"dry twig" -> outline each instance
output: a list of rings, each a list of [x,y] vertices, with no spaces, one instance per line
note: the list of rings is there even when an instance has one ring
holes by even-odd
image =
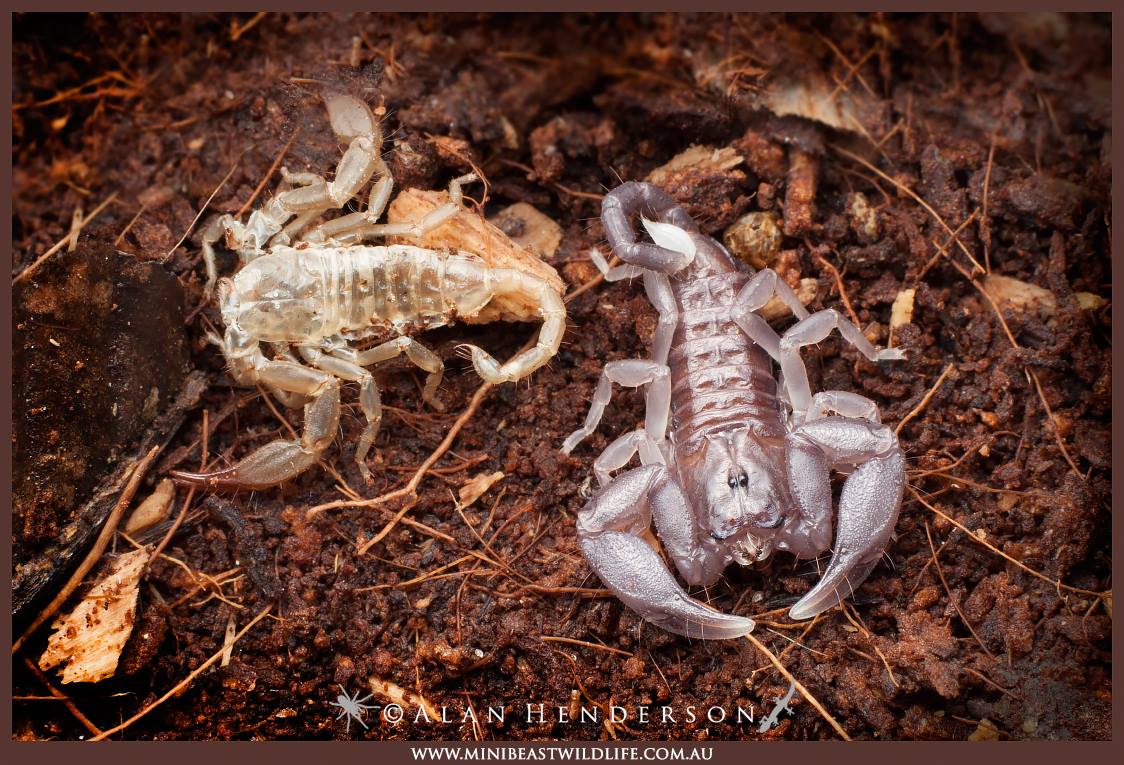
[[[181,238],[165,255],[165,259],[170,258],[177,248],[182,245],[217,194],[223,187],[233,174],[240,163],[246,151],[243,151],[238,157],[232,165],[230,169],[204,203],[185,231]]]
[[[65,236],[21,272],[13,278],[13,285],[25,280],[33,273],[47,260],[61,249],[77,239],[78,234],[110,204],[117,198],[118,193],[114,192],[95,208],[89,216],[82,217],[80,224],[76,227],[72,226]]]
[[[943,585],[950,602],[964,624],[983,650],[991,659],[995,660],[995,656],[987,647],[963,612],[956,598],[954,598],[936,554],[936,550],[932,540],[929,524],[925,522],[926,537],[931,551],[931,560]]]
[[[635,655],[633,653],[612,647],[576,639],[557,636],[539,635],[540,639],[547,642],[553,642],[562,643],[586,647],[605,651],[616,654],[631,657]]]
[[[888,175],[867,160],[837,145],[831,144],[833,149],[844,156],[862,165],[913,199],[927,211],[954,239],[959,248],[978,271],[984,272],[984,268],[980,265],[947,222],[919,195],[906,185]]]
[[[909,412],[899,423],[895,429],[895,435],[899,435],[906,424],[918,415],[926,407],[949,373],[951,372],[955,365],[950,362],[941,373],[933,385],[914,409]]]
[[[24,661],[29,670],[40,680],[54,698],[60,700],[71,713],[89,732],[95,736],[101,735],[102,731],[87,718],[77,707],[70,698],[57,689],[46,675],[29,657],[23,656]]]
[[[299,125],[294,131],[288,142],[284,146],[251,195],[235,215],[236,218],[240,218],[247,212],[270,179],[277,170],[296,138],[300,133]]]
[[[184,690],[199,676],[214,664],[222,659],[228,648],[225,644],[222,648],[203,663],[183,680],[158,699],[145,707],[126,721],[102,733],[89,740],[94,741],[103,740],[107,737],[125,729],[169,699],[179,694]],[[231,647],[254,626],[267,615],[272,608],[272,604],[267,606],[252,620],[229,641]]]
[[[965,533],[968,538],[985,547],[1006,560],[1035,577],[1052,585],[1059,591],[1063,589],[1075,593],[1101,599],[1111,596],[1111,590],[1097,592],[1071,586],[1050,578],[1000,550],[996,547],[978,536],[962,524],[925,501],[913,487],[909,486],[909,490],[920,503],[932,512],[955,526]]]

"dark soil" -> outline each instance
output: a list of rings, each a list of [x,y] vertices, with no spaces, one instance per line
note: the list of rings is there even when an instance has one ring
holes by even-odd
[[[340,157],[319,97],[327,89],[347,91],[385,108],[388,158],[399,186],[438,189],[475,162],[490,182],[488,210],[525,200],[558,221],[565,237],[551,261],[573,290],[596,275],[585,253],[601,242],[598,196],[621,180],[640,179],[692,143],[734,147],[746,160],[737,168],[670,183],[668,187],[713,234],[752,209],[784,212],[787,271],[819,280],[817,307],[846,307],[826,262],[840,269],[845,294],[868,335],[885,345],[891,304],[901,289],[917,289],[912,322],[893,331],[909,360],[876,368],[835,338],[806,353],[814,388],[856,390],[877,400],[887,423],[902,421],[951,363],[949,376],[901,433],[913,487],[931,508],[907,492],[894,543],[851,603],[808,624],[791,624],[782,611],[814,582],[818,565],[779,554],[760,568],[733,569],[699,598],[759,620],[757,635],[854,738],[1109,738],[1111,596],[1110,550],[1110,306],[1076,294],[1110,295],[1110,22],[1103,16],[294,16],[263,16],[17,16],[14,21],[14,274],[68,233],[73,209],[119,196],[83,233],[84,250],[113,245],[140,261],[159,262],[184,285],[191,361],[214,381],[148,480],[199,466],[203,408],[210,414],[209,453],[217,466],[284,431],[256,393],[233,389],[204,333],[222,320],[204,300],[196,236],[168,254],[230,169],[209,210],[238,212],[298,128],[284,165],[328,173]],[[162,695],[222,647],[229,619],[241,628],[272,601],[274,609],[236,644],[231,659],[118,735],[130,739],[321,738],[833,738],[837,734],[804,698],[768,734],[735,717],[738,706],[764,716],[788,684],[748,641],[692,642],[647,626],[602,588],[581,557],[573,529],[597,452],[643,418],[641,396],[618,392],[598,432],[567,458],[557,447],[581,421],[603,363],[646,354],[655,316],[637,283],[598,284],[569,303],[571,328],[558,358],[527,381],[494,389],[423,483],[407,519],[362,557],[356,552],[402,505],[328,510],[307,520],[308,507],[343,498],[332,475],[316,467],[279,489],[230,495],[233,512],[199,496],[165,554],[208,576],[240,567],[218,596],[167,559],[152,564],[119,676],[93,686],[61,686],[100,729],[116,725]],[[353,405],[326,460],[364,497],[401,487],[442,439],[480,384],[454,347],[467,340],[509,357],[535,332],[531,324],[495,324],[433,331],[425,338],[447,362],[443,414],[421,407],[419,376],[397,361],[380,377],[388,413],[371,460],[376,483],[365,487],[351,459],[362,417]],[[390,682],[448,709],[449,723],[371,721],[369,731],[336,719],[339,692],[367,694],[369,677]],[[16,660],[14,734],[17,739],[88,738],[89,731]],[[863,129],[848,131],[768,112],[765,95],[793,80],[853,101]],[[967,280],[968,254],[992,272],[1043,287],[1054,307],[999,305],[1014,347],[991,303]],[[454,509],[457,490],[474,475],[499,469],[507,475],[462,515]],[[20,545],[67,514],[54,500],[15,528]],[[624,707],[626,723],[558,722],[559,710]],[[859,192],[876,212],[878,225],[863,228],[849,213]],[[17,349],[31,366],[51,345]],[[33,289],[50,290],[55,269],[36,275]],[[93,489],[68,477],[66,500]],[[545,720],[527,719],[527,705],[545,704]],[[35,475],[45,491],[61,497],[50,476]],[[487,709],[506,709],[506,723],[489,720]],[[17,391],[15,419],[31,417]],[[958,246],[934,216],[960,232]],[[42,635],[23,650],[36,659]]]

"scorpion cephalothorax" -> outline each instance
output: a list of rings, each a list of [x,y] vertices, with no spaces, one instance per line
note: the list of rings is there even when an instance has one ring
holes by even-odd
[[[848,596],[870,573],[888,542],[898,514],[904,483],[904,458],[893,430],[881,424],[875,402],[848,391],[812,393],[799,348],[822,341],[834,328],[871,361],[902,359],[900,350],[876,350],[857,328],[833,309],[810,314],[773,270],[746,272],[717,241],[701,233],[693,220],[666,194],[651,184],[625,183],[604,198],[602,221],[611,247],[625,265],[607,271],[607,279],[642,276],[649,297],[659,313],[652,357],[606,363],[585,423],[561,447],[566,454],[595,429],[610,398],[612,384],[647,388],[645,426],[614,441],[593,463],[601,487],[578,514],[578,534],[583,553],[603,582],[643,617],[669,631],[700,638],[732,638],[753,630],[753,620],[716,611],[688,596],[643,536],[654,521],[664,548],[685,581],[693,585],[711,585],[730,562],[753,563],[780,549],[808,559],[829,549],[832,524],[831,468],[854,467],[842,490],[832,558],[818,584],[790,609],[791,618],[813,617]],[[800,320],[780,337],[757,312],[776,295]],[[652,242],[639,241],[631,219],[641,215]],[[610,479],[610,472],[625,466],[638,451],[642,465]],[[780,367],[784,383],[778,386],[772,370],[774,360]]]
[[[176,473],[180,480],[211,486],[258,488],[275,485],[314,464],[335,435],[340,415],[340,379],[360,383],[359,401],[367,423],[354,455],[362,476],[371,478],[365,460],[382,420],[379,392],[368,366],[402,354],[427,373],[422,399],[438,407],[436,392],[443,373],[443,361],[408,333],[462,319],[471,321],[495,296],[518,296],[517,304],[533,306],[523,320],[540,316],[544,322],[536,345],[503,364],[478,347],[466,345],[478,374],[491,384],[518,380],[546,363],[557,352],[565,326],[565,309],[558,291],[543,277],[515,268],[493,268],[473,253],[439,251],[403,244],[376,246],[363,243],[384,236],[420,237],[462,211],[461,184],[476,179],[472,174],[451,182],[448,202],[413,223],[377,223],[390,197],[393,180],[381,156],[382,138],[378,123],[366,104],[351,96],[332,96],[325,99],[334,132],[348,146],[331,181],[310,173],[282,173],[286,187],[242,223],[228,214],[215,219],[202,233],[209,293],[218,278],[213,248],[220,239],[240,256],[241,268],[233,278],[217,280],[217,291],[226,333],[211,340],[222,348],[235,381],[246,385],[263,384],[288,406],[304,406],[304,431],[299,439],[270,442],[230,468],[212,473]],[[326,211],[344,206],[375,176],[366,210],[339,217],[308,230]],[[388,332],[397,336],[368,348],[359,344]]]

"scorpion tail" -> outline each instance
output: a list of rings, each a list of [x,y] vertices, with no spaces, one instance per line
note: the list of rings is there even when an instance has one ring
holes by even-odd
[[[177,482],[212,489],[261,489],[271,487],[299,474],[318,461],[319,454],[304,448],[300,442],[278,440],[263,446],[232,467],[209,473],[173,471],[172,476]]]
[[[493,384],[500,384],[521,379],[545,364],[558,352],[565,329],[566,310],[562,299],[547,282],[531,275],[509,269],[497,269],[497,293],[521,295],[537,304],[543,321],[536,344],[532,347],[521,352],[502,365],[493,357],[481,348],[466,344],[464,348],[471,356],[474,367],[483,380]]]

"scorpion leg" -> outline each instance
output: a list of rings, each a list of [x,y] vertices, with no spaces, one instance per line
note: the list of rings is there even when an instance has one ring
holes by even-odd
[[[666,274],[675,273],[690,263],[694,256],[695,247],[691,235],[698,232],[697,224],[670,196],[654,185],[646,183],[629,182],[618,186],[606,196],[603,202],[601,220],[608,241],[614,253],[625,263]],[[633,215],[640,215],[654,243],[639,242],[631,220]]]
[[[543,321],[535,347],[520,353],[502,365],[493,357],[481,348],[468,344],[464,346],[471,355],[474,367],[481,378],[490,383],[497,384],[521,379],[548,362],[558,351],[565,330],[566,310],[560,295],[543,279],[514,269],[498,268],[490,271],[493,282],[493,294],[522,295],[539,306]]]
[[[404,352],[410,361],[428,374],[423,389],[422,398],[436,410],[443,411],[445,406],[437,399],[436,393],[443,375],[444,363],[434,352],[411,337],[401,336],[364,351],[353,351],[350,358],[359,366],[366,366],[391,359]]]
[[[827,540],[809,537],[806,533],[831,516],[831,494],[828,475],[829,467],[858,465],[845,482],[840,499],[833,555],[820,581],[788,612],[792,619],[806,619],[823,612],[851,594],[864,581],[876,564],[890,539],[898,516],[905,481],[904,456],[894,432],[887,426],[865,420],[840,417],[826,417],[806,424],[789,434],[787,449],[790,488],[806,516],[796,528],[786,532],[786,547],[802,557],[815,555],[826,546]]]
[[[778,362],[780,361],[780,337],[764,318],[748,309],[739,306],[734,308],[731,318],[750,339],[768,353],[771,358]]]
[[[716,639],[737,637],[751,632],[756,624],[750,619],[719,612],[690,597],[674,578],[657,552],[644,539],[654,517],[665,547],[682,575],[691,584],[712,583],[726,562],[717,548],[703,546],[694,537],[695,524],[690,515],[688,498],[662,465],[651,465],[629,471],[616,477],[612,483],[595,493],[578,515],[577,527],[579,542],[585,557],[604,584],[628,606],[648,621],[670,632],[696,638]]]
[[[231,215],[223,215],[209,223],[203,233],[203,257],[207,270],[208,281],[205,289],[209,295],[216,279],[214,263],[213,243],[225,238],[226,246],[238,252],[244,264],[262,254],[262,249],[277,233],[284,233],[285,224],[295,215],[299,217],[297,230],[328,209],[342,207],[368,182],[379,166],[386,168],[380,157],[382,138],[378,124],[366,103],[350,96],[332,96],[325,99],[332,127],[336,136],[350,143],[337,166],[334,180],[329,181],[310,173],[285,174],[285,181],[305,184],[278,193],[261,208],[252,212],[245,226]]]
[[[382,417],[381,402],[377,385],[371,373],[356,363],[333,355],[326,355],[317,348],[302,346],[300,351],[305,360],[316,367],[338,378],[360,383],[360,405],[366,419],[367,425],[356,447],[355,460],[363,479],[369,484],[372,480],[372,476],[366,464],[366,458],[378,432]]]
[[[674,333],[679,319],[679,315],[674,293],[667,275],[649,271],[644,273],[644,284],[648,298],[658,312],[658,321],[653,340],[652,360],[660,364],[667,364]]]
[[[732,318],[745,334],[779,363],[781,359],[780,348],[780,337],[767,321],[756,312],[768,304],[773,297],[779,297],[797,318],[804,319],[810,315],[789,286],[771,269],[761,269],[740,290],[733,307]]]
[[[806,415],[806,422],[826,418],[829,412],[833,412],[844,417],[865,419],[877,423],[881,422],[878,406],[870,399],[855,393],[844,391],[823,391],[814,395]]]
[[[255,489],[267,488],[297,475],[316,462],[335,435],[340,415],[339,381],[332,375],[285,361],[266,361],[262,359],[256,369],[258,380],[268,387],[308,396],[312,399],[304,408],[304,432],[299,440],[277,440],[263,446],[232,467],[210,473],[173,472],[173,476],[179,481],[209,488]]]
[[[607,282],[613,282],[641,277],[650,272],[638,266],[628,265],[618,265],[614,267],[610,267],[608,262],[597,248],[592,248],[589,253],[589,257]]]
[[[736,299],[737,306],[748,311],[755,312],[765,307],[774,296],[780,299],[798,319],[805,319],[810,315],[790,286],[773,270],[765,267],[753,275],[750,279],[741,289]]]
[[[596,429],[611,398],[613,382],[629,387],[650,386],[646,395],[646,416],[644,430],[648,436],[656,442],[663,441],[666,435],[671,401],[671,386],[670,371],[667,365],[647,360],[632,359],[608,362],[604,367],[583,426],[572,433],[565,441],[560,451],[568,455],[576,446]]]
[[[311,210],[299,214],[295,217],[277,234],[270,239],[269,244],[271,247],[276,245],[285,246],[291,244],[294,240],[298,240],[300,232],[321,215],[321,211],[317,210]]]
[[[214,243],[223,239],[226,231],[226,219],[233,220],[232,216],[215,216],[210,219],[201,232],[201,252],[207,278],[204,289],[204,293],[207,298],[211,296],[218,278],[218,273],[214,250]]]
[[[591,259],[607,281],[612,282],[639,277],[643,278],[648,298],[658,312],[658,322],[653,341],[652,360],[666,365],[674,332],[679,316],[673,290],[667,275],[632,265],[622,265],[610,268],[603,255],[595,248],[590,251]]]
[[[666,460],[659,448],[644,429],[638,429],[615,439],[595,460],[593,466],[594,473],[601,488],[610,484],[610,473],[627,465],[635,454],[640,453],[641,465],[666,464]]]
[[[367,212],[353,214],[328,222],[316,230],[315,234],[342,243],[362,241],[389,236],[421,237],[443,224],[463,209],[463,197],[462,184],[478,180],[474,172],[451,180],[449,187],[449,201],[432,210],[415,223],[375,223],[382,212],[390,193],[390,186],[380,187],[390,177],[388,172],[372,189],[372,200]]]
[[[308,397],[302,394],[284,390],[272,386],[269,391],[288,409],[302,409],[309,401]],[[275,359],[288,361],[294,364],[300,364],[299,360],[292,351],[288,343],[268,343]]]
[[[340,244],[356,243],[365,238],[375,238],[370,231],[385,209],[391,194],[394,180],[389,168],[381,157],[376,157],[374,173],[379,178],[371,187],[367,210],[338,217],[318,227],[305,238],[309,242],[318,243],[330,240]]]
[[[820,342],[834,329],[838,329],[841,335],[869,359],[874,362],[903,359],[904,355],[900,349],[889,349],[877,350],[855,325],[832,308],[811,315],[797,323],[786,332],[779,342],[779,358],[789,399],[795,414],[802,419],[813,401],[805,367],[799,353],[800,347]]]

